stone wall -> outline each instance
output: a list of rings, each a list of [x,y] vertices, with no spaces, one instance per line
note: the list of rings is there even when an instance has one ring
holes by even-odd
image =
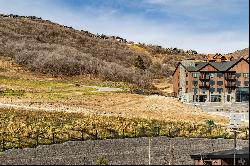
[[[179,89],[180,87],[179,96],[178,96],[182,102],[186,101],[185,95],[186,87],[186,80],[185,69],[181,64],[180,67],[180,80],[179,78],[180,82],[179,80],[180,85]]]
[[[92,165],[96,164],[97,160],[103,157],[107,164],[112,165],[112,164],[135,165],[148,165],[149,161],[148,159],[149,153],[149,138],[130,138],[128,139],[112,139],[108,140],[86,141],[67,142],[62,144],[54,145],[39,146],[36,148],[9,150],[0,154],[0,164],[4,165],[9,164],[9,165],[18,164],[37,164],[46,165],[50,164],[71,165],[75,164],[80,165],[86,165],[84,164]],[[229,149],[233,149],[233,140],[220,139],[180,138],[155,137],[151,139],[151,149],[150,153],[151,159],[151,165],[155,164],[192,165],[193,162],[189,155],[192,154],[198,154]],[[237,140],[238,145],[242,147],[249,146],[249,140]]]
[[[181,92],[179,94],[179,98],[180,98],[182,102],[191,102],[193,101],[193,97],[192,93],[190,93],[186,92],[186,86],[187,88],[186,83],[187,79],[186,78],[186,71],[184,67],[182,65],[186,66],[195,66],[195,62],[192,60],[184,60],[181,62],[182,66],[181,64],[180,67],[180,84]]]

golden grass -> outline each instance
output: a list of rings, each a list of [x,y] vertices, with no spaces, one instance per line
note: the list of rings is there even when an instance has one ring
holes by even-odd
[[[207,119],[211,119],[215,121],[215,123],[222,124],[228,124],[228,119],[224,117],[208,115],[200,110],[200,109],[184,105],[175,99],[173,98],[157,96],[145,96],[127,93],[109,92],[101,93],[93,92],[92,88],[83,87],[86,85],[94,85],[101,86],[120,87],[124,89],[130,87],[127,84],[108,81],[103,82],[90,76],[86,77],[82,76],[58,78],[51,78],[47,77],[44,80],[45,75],[32,73],[17,65],[10,60],[2,58],[0,58],[0,67],[6,69],[0,71],[0,90],[8,88],[15,90],[24,90],[24,96],[0,96],[0,103],[4,103],[15,104],[21,106],[28,106],[32,105],[34,107],[43,108],[43,107],[65,111],[66,107],[73,110],[79,110],[78,112],[89,110],[92,112],[103,115],[120,116],[128,118],[149,118],[159,120],[169,121],[170,120],[202,123]],[[170,92],[171,86],[168,79],[162,79],[155,82],[158,86],[167,92]],[[30,74],[31,78],[27,78]],[[81,86],[76,86],[77,83]]]
[[[51,144],[52,142],[53,132],[56,136],[56,140],[62,142],[78,138],[79,139],[94,139],[97,131],[98,133],[98,138],[104,139],[111,138],[134,137],[136,132],[136,136],[152,136],[159,133],[156,127],[160,129],[160,135],[190,137],[225,137],[227,138],[231,135],[219,125],[215,125],[211,128],[204,124],[197,124],[188,122],[172,121],[166,121],[154,120],[150,118],[145,119],[139,118],[126,118],[111,116],[101,116],[92,114],[88,115],[81,113],[51,112],[4,109],[0,109],[0,139],[6,142],[6,148],[19,147],[27,147],[34,146],[36,143],[37,134],[40,138],[38,143],[43,144]]]

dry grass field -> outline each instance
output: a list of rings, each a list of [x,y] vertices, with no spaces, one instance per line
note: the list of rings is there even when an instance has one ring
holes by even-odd
[[[5,148],[34,147],[39,136],[39,144],[49,144],[53,143],[52,139],[53,133],[56,134],[57,141],[62,142],[77,138],[78,139],[94,139],[96,130],[98,133],[98,138],[104,139],[109,138],[119,138],[124,135],[128,137],[134,137],[135,129],[139,135],[145,132],[149,134],[155,130],[155,127],[160,126],[161,130],[161,135],[166,135],[170,136],[173,134],[180,137],[209,137],[216,138],[220,137],[227,138],[231,137],[230,133],[223,127],[228,123],[228,119],[222,116],[210,115],[201,111],[201,109],[186,105],[174,98],[155,95],[143,95],[133,94],[128,92],[130,85],[122,82],[117,82],[105,81],[89,76],[61,77],[51,77],[40,73],[30,72],[24,68],[17,65],[12,60],[0,57],[0,138],[5,140]],[[159,88],[172,90],[167,80],[162,79],[154,81]],[[111,92],[98,91],[91,86],[102,87],[110,87],[119,88],[123,91]],[[207,120],[213,120],[216,124],[212,127],[207,125]],[[163,85],[166,81],[166,86]]]
[[[100,92],[94,91],[94,88],[85,87],[85,85],[107,86],[118,87],[124,90],[130,86],[122,83],[106,82],[90,77],[83,77],[83,76],[63,78],[50,78],[45,75],[37,73],[32,73],[17,65],[13,61],[1,58],[0,61],[0,88],[4,93],[0,97],[0,103],[10,104],[20,106],[16,108],[26,109],[30,107],[35,108],[54,110],[61,111],[76,112],[91,113],[108,116],[120,116],[128,118],[143,118],[170,121],[177,121],[203,123],[206,119],[211,119],[215,121],[215,123],[222,124],[228,124],[228,119],[224,117],[208,115],[197,108],[185,105],[173,98],[154,95],[149,96],[143,95],[131,94],[125,91],[119,92]],[[158,85],[163,86],[164,82],[161,81]],[[6,107],[3,104],[2,107]]]

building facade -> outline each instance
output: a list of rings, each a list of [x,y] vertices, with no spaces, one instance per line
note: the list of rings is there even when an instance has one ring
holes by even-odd
[[[231,102],[248,102],[249,96],[249,62],[245,58],[241,58],[236,60],[225,60],[216,61],[212,60],[204,61],[186,60],[179,62],[173,74],[173,84],[174,96],[179,98],[182,102],[224,102],[222,103]]]

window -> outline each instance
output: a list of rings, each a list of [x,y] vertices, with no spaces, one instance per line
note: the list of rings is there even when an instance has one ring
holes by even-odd
[[[243,73],[243,77],[248,78],[249,78],[249,73]]]
[[[217,85],[222,86],[223,85],[223,81],[217,81]]]
[[[232,89],[230,88],[227,89],[229,95],[230,94],[232,93]]]
[[[219,78],[223,77],[223,73],[217,73],[217,75]]]
[[[241,81],[237,81],[237,86],[241,86]]]
[[[186,88],[186,92],[188,92],[188,88]]]
[[[194,102],[198,102],[198,96],[197,95],[193,95],[193,100]]]
[[[241,73],[237,73],[235,74],[237,78],[241,77]]]
[[[221,102],[221,95],[211,95],[211,102]]]
[[[244,86],[249,86],[249,81],[244,81]]]
[[[210,73],[209,75],[212,79],[215,75],[215,73]]]
[[[198,77],[198,73],[193,73],[193,78],[197,78]]]
[[[210,90],[208,90],[212,93],[215,92],[215,88],[210,88]]]
[[[215,81],[211,80],[210,79],[209,83],[211,86],[215,85]]]
[[[186,77],[188,77],[188,73],[186,73]]]
[[[197,88],[193,88],[193,92],[196,93],[198,92],[198,89]]]
[[[186,81],[186,85],[188,85],[188,81]]]
[[[222,93],[223,92],[223,88],[217,88],[217,91],[218,93]]]
[[[227,85],[231,85],[229,86],[233,85],[233,82],[232,81],[227,81]]]
[[[193,81],[193,85],[196,86],[198,85],[198,81]]]
[[[206,82],[204,81],[201,82],[203,87],[204,86],[206,85]]]
[[[206,88],[202,88],[202,93],[206,93]]]

